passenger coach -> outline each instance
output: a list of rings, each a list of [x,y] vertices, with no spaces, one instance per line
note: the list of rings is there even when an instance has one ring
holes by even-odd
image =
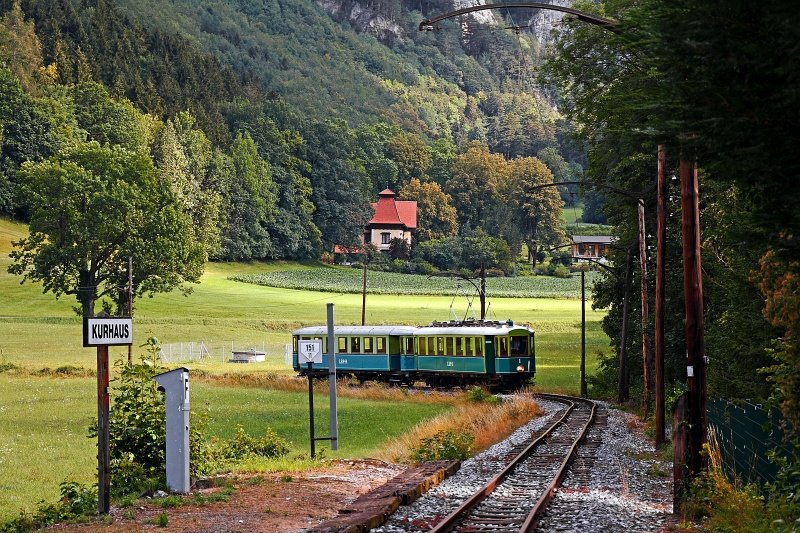
[[[467,321],[459,322],[435,323],[424,327],[401,326],[338,326],[334,328],[334,350],[338,375],[353,376],[362,381],[374,380],[409,385],[417,381],[425,381],[429,386],[446,387],[481,384],[497,388],[514,388],[527,382],[535,373],[535,338],[533,329],[528,325],[516,325],[512,322]],[[314,365],[314,370],[328,370],[327,326],[313,326],[296,330],[293,334],[293,367],[303,375],[308,370],[298,363],[297,351],[299,340],[320,340],[323,347],[323,364]]]

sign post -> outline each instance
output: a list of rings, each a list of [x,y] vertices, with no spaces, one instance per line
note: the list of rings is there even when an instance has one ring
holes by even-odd
[[[83,347],[97,346],[97,370],[98,442],[98,513],[106,516],[110,510],[110,445],[109,422],[109,355],[108,347],[112,345],[131,345],[133,341],[132,319],[128,317],[121,318],[98,315],[97,317],[84,318],[83,329]]]
[[[307,363],[307,369],[309,397],[310,421],[310,454],[312,459],[315,458],[315,437],[314,416],[313,393],[313,363],[322,364],[322,342],[318,340],[313,341],[298,341],[298,364]]]

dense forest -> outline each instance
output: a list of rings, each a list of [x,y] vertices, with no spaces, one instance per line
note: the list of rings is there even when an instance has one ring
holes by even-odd
[[[0,182],[0,211],[27,220],[30,205],[12,191],[22,181],[21,167],[64,157],[65,150],[90,141],[148,154],[161,178],[168,180],[192,220],[196,239],[210,259],[315,259],[338,244],[356,244],[378,191],[388,187],[420,202],[420,242],[478,230],[503,239],[518,253],[526,240],[531,247],[560,244],[563,234],[547,224],[557,224],[560,206],[549,190],[528,190],[531,204],[552,206],[553,212],[536,216],[508,194],[528,172],[535,183],[574,180],[582,172],[583,149],[570,138],[570,128],[531,80],[541,58],[536,35],[516,35],[498,26],[473,22],[468,35],[455,30],[419,33],[416,26],[422,15],[399,2],[365,6],[370,23],[331,15],[311,1],[227,2],[116,2],[109,0],[3,1],[2,35],[4,128]],[[486,213],[514,213],[515,225],[482,215]],[[575,188],[561,188],[562,201],[576,202]],[[464,185],[469,181],[480,184],[480,192]],[[451,9],[447,2],[427,9]]]

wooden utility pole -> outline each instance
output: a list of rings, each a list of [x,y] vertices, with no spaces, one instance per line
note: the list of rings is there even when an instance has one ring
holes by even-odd
[[[581,350],[580,373],[580,396],[585,399],[588,395],[586,377],[586,326],[585,303],[585,272],[581,269]]]
[[[665,173],[666,157],[664,145],[659,145],[658,149],[657,164],[657,230],[655,306],[655,394],[656,398],[655,409],[655,443],[657,447],[663,444],[665,440],[664,355],[664,309],[666,264],[665,260],[666,246],[666,215],[667,189]]]
[[[637,202],[638,210],[639,232],[639,243],[641,275],[641,300],[642,334],[643,374],[643,417],[646,419],[649,413],[650,393],[650,357],[648,327],[649,317],[649,312],[647,282],[647,258],[644,204],[642,198]]]
[[[623,305],[621,335],[619,355],[618,394],[618,400],[620,404],[623,403],[629,399],[629,393],[626,356],[628,329],[628,314],[631,286],[631,281],[633,265],[632,252],[630,248],[626,251],[626,266],[623,291]]]
[[[98,511],[100,515],[108,515],[110,510],[110,445],[109,412],[110,403],[109,398],[109,349],[107,345],[97,346],[97,394],[98,426],[97,430],[98,440]]]
[[[704,462],[701,452],[706,439],[707,422],[706,413],[706,365],[704,353],[704,317],[699,216],[699,187],[696,163],[685,154],[681,154],[679,169],[681,186],[682,231],[685,309],[685,328],[689,403],[688,410],[690,433],[688,467],[691,479],[701,472]]]

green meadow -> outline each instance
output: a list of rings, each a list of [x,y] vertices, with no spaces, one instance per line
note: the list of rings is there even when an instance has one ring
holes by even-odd
[[[95,351],[81,346],[81,321],[73,310],[77,302],[69,295],[58,300],[51,294],[43,294],[40,286],[25,282],[7,273],[11,241],[25,236],[25,226],[0,219],[0,496],[0,520],[34,508],[39,500],[53,501],[58,495],[58,484],[66,479],[89,482],[95,474],[94,441],[86,437],[88,422],[95,415],[96,390],[93,377],[59,376],[51,371],[64,366],[81,367],[90,375],[95,366]],[[275,262],[241,264],[211,263],[189,296],[175,292],[135,301],[134,328],[137,344],[154,335],[164,346],[203,342],[216,348],[211,357],[184,363],[191,368],[213,374],[274,372],[292,375],[284,360],[285,345],[291,341],[291,330],[304,325],[325,323],[326,303],[334,303],[336,324],[358,324],[361,319],[361,295],[275,288],[232,281],[229,276],[324,268],[313,264]],[[491,298],[488,317],[532,323],[537,335],[537,389],[577,394],[579,383],[580,332],[580,300],[569,299],[529,298]],[[192,384],[192,408],[209,410],[209,433],[223,437],[232,436],[238,424],[255,434],[268,426],[293,443],[296,454],[307,453],[307,398],[306,394],[241,387],[213,385],[213,381]],[[447,409],[448,405],[415,403],[401,404],[343,398],[340,402],[341,450],[327,453],[327,457],[366,457],[414,424]],[[467,301],[450,296],[367,295],[366,322],[420,324],[465,315]],[[604,313],[593,311],[587,301],[587,374],[596,370],[596,351],[608,349],[608,339],[599,326]],[[238,348],[264,347],[268,361],[255,364],[228,364],[225,346],[232,344]],[[320,395],[318,431],[327,432],[326,400]],[[112,360],[125,357],[125,349],[111,348]],[[144,350],[135,348],[137,358]]]

